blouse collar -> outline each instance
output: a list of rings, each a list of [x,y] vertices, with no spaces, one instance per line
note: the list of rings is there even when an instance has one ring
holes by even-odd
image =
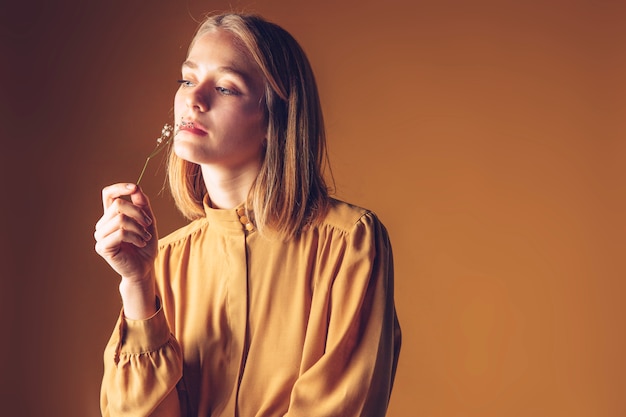
[[[211,226],[215,226],[229,230],[252,232],[255,230],[252,211],[246,209],[243,203],[232,209],[217,209],[210,206],[210,202],[207,193],[203,200],[204,209],[207,221]]]

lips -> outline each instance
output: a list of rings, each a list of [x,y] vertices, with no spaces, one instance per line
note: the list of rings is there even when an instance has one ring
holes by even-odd
[[[182,120],[179,127],[179,131],[184,131],[192,133],[198,135],[207,135],[207,128],[202,125],[196,121],[192,120]]]

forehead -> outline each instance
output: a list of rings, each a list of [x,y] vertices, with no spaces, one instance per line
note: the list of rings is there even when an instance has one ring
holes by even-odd
[[[183,67],[201,68],[212,69],[217,67],[228,68],[249,76],[259,76],[260,72],[259,68],[241,42],[236,36],[227,31],[219,29],[214,29],[195,38]]]

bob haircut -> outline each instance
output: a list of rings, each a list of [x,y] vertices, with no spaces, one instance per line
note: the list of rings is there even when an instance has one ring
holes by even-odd
[[[204,34],[217,30],[224,30],[232,33],[260,69],[265,79],[265,92],[264,97],[267,122],[267,141],[264,158],[258,175],[249,193],[246,206],[260,233],[271,231],[284,239],[293,238],[310,225],[317,224],[325,214],[329,204],[329,191],[323,176],[328,160],[323,117],[316,82],[309,62],[303,50],[292,36],[278,25],[271,23],[256,15],[227,13],[208,17],[199,27],[188,49]],[[168,180],[175,203],[182,214],[191,221],[205,216],[203,201],[207,193],[199,165],[181,159],[171,150],[168,162]]]

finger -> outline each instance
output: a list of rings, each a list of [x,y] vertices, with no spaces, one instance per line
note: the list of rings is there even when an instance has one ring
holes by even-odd
[[[136,191],[130,194],[131,202],[137,206],[141,207],[144,211],[149,217],[152,221],[154,220],[148,196],[143,192],[139,186],[136,186]]]
[[[96,229],[100,227],[103,224],[111,221],[120,214],[122,214],[136,221],[144,227],[149,227],[153,222],[149,214],[145,212],[142,208],[127,201],[121,198],[115,198],[103,215],[96,224]]]
[[[147,227],[154,223],[151,214],[149,205],[145,206],[138,205],[123,199],[117,197],[113,202],[109,209],[111,212],[116,213],[124,214],[127,216],[132,218],[139,223],[146,227]]]
[[[95,250],[99,255],[108,260],[112,260],[122,252],[122,244],[125,243],[133,245],[139,248],[144,248],[147,244],[140,236],[136,234],[123,229],[119,229],[97,241],[95,245]]]
[[[119,230],[123,230],[130,233],[134,233],[146,242],[152,239],[152,235],[145,227],[145,226],[139,223],[132,218],[122,213],[117,213],[115,216],[107,221],[102,221],[97,224],[94,234],[94,238],[98,241],[104,239],[110,235],[115,233]]]
[[[117,183],[103,188],[102,193],[103,208],[105,210],[117,199],[124,196],[129,196],[136,191],[138,187],[134,184],[130,183]]]

